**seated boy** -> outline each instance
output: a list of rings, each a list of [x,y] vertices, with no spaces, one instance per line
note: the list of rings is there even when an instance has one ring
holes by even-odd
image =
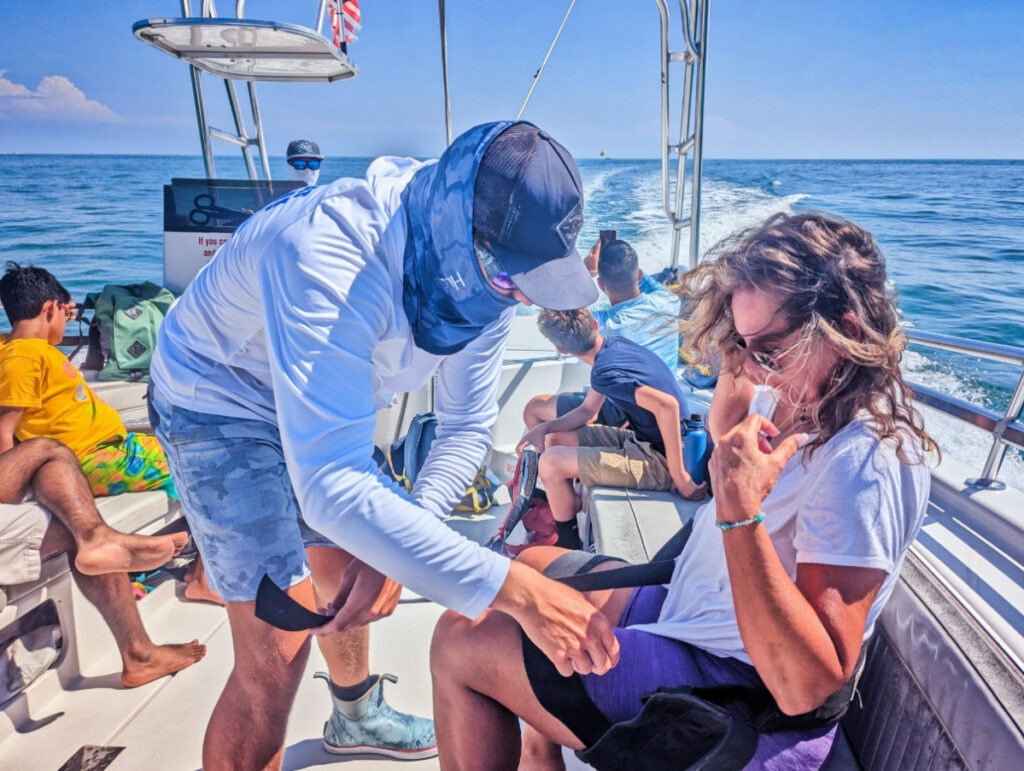
[[[94,496],[162,489],[175,500],[177,496],[162,447],[154,436],[127,432],[118,412],[97,397],[76,367],[55,346],[63,339],[67,320],[73,316],[74,307],[68,292],[48,270],[9,263],[0,283],[0,299],[12,325],[12,331],[0,349],[0,453],[13,448],[15,439],[23,442],[36,436],[57,439],[76,455]]]
[[[598,278],[598,286],[607,297],[611,307],[591,306],[590,311],[597,322],[600,333],[605,337],[618,336],[625,337],[650,350],[660,358],[674,375],[678,367],[680,298],[643,273],[640,268],[637,254],[627,242],[620,240],[595,243],[587,258]],[[529,429],[541,422],[562,416],[583,402],[587,391],[537,395],[524,408],[524,420]],[[612,399],[606,399],[597,417],[597,422],[609,426],[622,426],[626,418]]]
[[[517,448],[532,444],[542,450],[538,470],[556,522],[571,522],[578,508],[571,481],[578,477],[584,484],[676,491],[689,500],[699,500],[706,496],[706,484],[696,485],[682,465],[682,420],[691,414],[673,374],[658,356],[629,339],[618,336],[605,338],[597,332],[597,323],[586,308],[573,311],[540,311],[538,318],[539,331],[561,352],[572,354],[591,365],[590,389],[581,405],[560,417],[541,423],[526,433]],[[589,424],[599,411],[607,396],[612,397],[629,421],[630,430]]]

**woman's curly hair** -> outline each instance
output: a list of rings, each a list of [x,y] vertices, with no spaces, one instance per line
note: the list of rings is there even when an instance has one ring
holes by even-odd
[[[688,351],[699,362],[709,363],[718,355],[723,369],[739,377],[746,354],[732,320],[731,304],[734,293],[741,289],[770,291],[782,296],[781,311],[794,329],[803,329],[803,340],[816,337],[832,344],[842,356],[818,394],[810,416],[818,436],[808,445],[812,450],[824,444],[864,409],[872,415],[878,436],[895,440],[900,459],[909,461],[907,441],[912,435],[923,452],[937,452],[937,446],[924,429],[922,415],[913,407],[911,391],[903,379],[899,364],[908,342],[899,319],[894,293],[887,281],[884,257],[870,233],[851,222],[818,213],[791,215],[779,213],[763,224],[739,233],[716,246],[710,258],[683,276],[679,290],[684,302],[682,325]],[[844,321],[844,317],[856,319],[856,326]]]

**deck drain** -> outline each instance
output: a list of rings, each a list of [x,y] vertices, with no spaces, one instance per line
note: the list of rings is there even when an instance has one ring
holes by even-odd
[[[101,771],[107,768],[125,748],[121,747],[85,745],[78,750],[62,765],[58,771]]]

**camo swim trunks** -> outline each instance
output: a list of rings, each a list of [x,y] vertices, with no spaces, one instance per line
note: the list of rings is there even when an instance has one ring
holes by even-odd
[[[292,587],[310,575],[305,549],[312,546],[338,547],[304,523],[290,480],[277,427],[265,421],[201,413],[173,406],[151,385],[149,401],[151,424],[167,451],[167,457],[190,529],[202,556],[210,584],[227,602],[254,601],[260,580],[265,573],[281,588]]]

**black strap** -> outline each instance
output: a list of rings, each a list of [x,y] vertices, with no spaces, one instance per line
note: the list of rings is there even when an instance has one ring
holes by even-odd
[[[689,519],[684,525],[655,555],[651,562],[638,565],[630,565],[610,570],[586,573],[557,579],[568,586],[582,592],[631,587],[668,584],[671,580],[675,565],[675,558],[681,553],[693,530],[693,519]]]

